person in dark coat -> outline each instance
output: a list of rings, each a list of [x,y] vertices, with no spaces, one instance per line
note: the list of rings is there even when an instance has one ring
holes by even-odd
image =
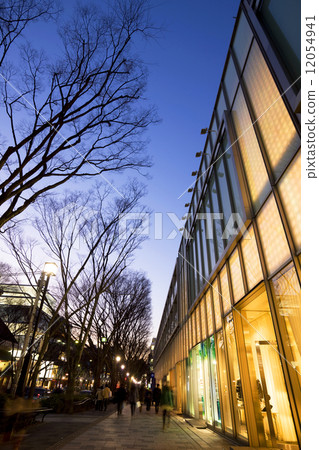
[[[129,393],[129,397],[128,399],[130,403],[131,407],[131,416],[133,416],[135,414],[136,404],[138,396],[136,385],[133,383],[132,382]]]
[[[121,416],[124,405],[124,401],[125,401],[127,397],[127,393],[124,387],[124,385],[122,382],[120,386],[116,391],[115,395],[117,406],[117,412],[119,416],[120,414]]]
[[[161,397],[161,391],[160,386],[158,383],[155,389],[154,387],[153,396],[153,400],[155,403],[155,410],[156,414],[157,414],[159,410],[159,406]]]
[[[163,430],[165,429],[166,419],[167,417],[167,425],[169,428],[170,418],[170,412],[172,411],[173,407],[173,395],[172,391],[167,384],[168,383],[165,383],[162,389],[160,404],[163,412]]]
[[[151,404],[152,400],[152,394],[151,390],[147,388],[145,391],[145,398],[146,410],[149,411],[150,411]]]

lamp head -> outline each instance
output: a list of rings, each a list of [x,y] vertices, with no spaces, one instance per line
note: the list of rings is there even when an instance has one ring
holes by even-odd
[[[50,276],[55,276],[58,270],[58,267],[56,263],[54,262],[46,262],[44,266],[43,272],[47,275]]]

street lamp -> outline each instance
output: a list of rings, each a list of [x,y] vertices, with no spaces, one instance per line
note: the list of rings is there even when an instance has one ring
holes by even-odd
[[[40,304],[33,328],[33,332],[30,340],[28,343],[28,335],[26,335],[26,341],[24,350],[22,354],[22,358],[27,346],[27,351],[24,358],[23,364],[17,386],[17,395],[23,396],[25,387],[26,378],[28,371],[29,364],[31,359],[31,351],[34,343],[37,330],[43,306],[49,282],[51,276],[55,276],[57,272],[58,268],[57,264],[53,262],[46,262],[45,264],[38,283],[35,301],[33,310],[35,314],[41,293],[42,291],[42,295]],[[32,327],[34,317],[32,314],[30,321],[30,326]]]
[[[123,370],[125,369],[125,365],[123,363],[121,366],[122,371]]]
[[[121,359],[121,357],[120,356],[116,356],[116,358],[115,358],[118,363]]]

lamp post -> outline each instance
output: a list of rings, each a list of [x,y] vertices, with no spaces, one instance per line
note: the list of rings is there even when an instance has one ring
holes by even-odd
[[[57,272],[58,267],[56,263],[52,262],[46,262],[40,277],[38,284],[35,302],[32,316],[31,317],[29,325],[32,328],[34,317],[37,307],[41,293],[42,291],[42,295],[40,304],[33,328],[33,331],[30,342],[27,334],[26,336],[23,354],[21,355],[25,354],[21,371],[17,384],[16,392],[18,396],[23,396],[24,392],[27,375],[30,362],[32,349],[35,339],[39,322],[48,286],[51,275],[55,276]]]

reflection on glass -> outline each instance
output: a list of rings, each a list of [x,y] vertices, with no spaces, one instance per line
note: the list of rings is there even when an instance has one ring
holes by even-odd
[[[233,100],[234,96],[238,83],[238,79],[233,61],[231,55],[229,55],[229,59],[227,65],[226,72],[224,78],[224,83],[227,95],[227,98],[230,105],[231,105]]]
[[[186,361],[186,387],[187,401],[188,411],[191,416],[195,416],[195,411],[193,398],[194,386],[192,373],[193,367],[193,351],[190,351],[189,356]]]
[[[222,402],[222,406],[224,426],[225,431],[232,434],[232,423],[230,406],[229,389],[228,381],[227,376],[226,355],[225,344],[222,330],[216,334],[217,342],[216,340],[217,348],[218,364],[218,368],[220,380],[221,391],[220,393]]]
[[[204,387],[204,376],[201,358],[201,343],[193,349],[193,359],[195,363],[193,367],[194,373],[193,372],[194,380],[194,394],[196,395],[197,399],[195,406],[195,417],[198,417],[200,419],[204,419],[206,414],[205,413]]]
[[[245,171],[251,197],[256,212],[270,191],[270,185],[264,162],[261,153],[255,133],[244,98],[241,87],[239,88],[236,97],[232,112],[232,116],[244,166]]]
[[[208,218],[205,221],[206,230],[205,231],[206,238],[206,242],[208,245],[209,257],[210,255],[209,262],[210,262],[209,267],[209,273],[211,272],[215,264],[216,260],[215,256],[214,239],[214,229],[213,220],[209,220],[213,217],[211,215],[213,212],[210,201],[209,195],[209,191],[207,190],[205,195],[204,198],[204,206],[203,213],[205,213],[209,214]]]
[[[246,418],[244,406],[244,401],[242,389],[242,385],[239,368],[238,361],[236,344],[234,326],[233,317],[230,313],[225,320],[225,328],[227,343],[227,350],[228,354],[229,368],[231,380],[231,389],[233,398],[234,410],[234,415],[236,423],[237,432],[240,437],[247,439],[248,437],[247,431]]]
[[[226,265],[224,265],[220,273],[221,292],[222,298],[223,307],[224,315],[231,309],[231,303],[229,289],[227,272]]]
[[[223,118],[224,112],[227,109],[222,89],[220,89],[219,97],[218,97],[216,109],[219,125],[220,127]]]
[[[241,241],[241,245],[244,263],[246,276],[247,281],[249,290],[253,289],[259,281],[260,282],[263,278],[262,272],[255,236],[254,231],[252,226],[250,226],[245,233]]]
[[[258,226],[267,267],[269,276],[272,273],[283,264],[291,257],[290,252],[276,203],[272,194],[263,207],[257,217],[257,224]]]
[[[234,252],[232,254],[229,260],[230,272],[231,273],[232,285],[234,300],[235,302],[241,299],[244,295],[244,287],[239,258],[238,249],[236,248]]]
[[[279,318],[283,325],[285,332],[285,338],[284,342],[286,346],[287,356],[290,363],[295,369],[298,375],[299,380],[301,380],[301,295],[300,286],[294,266],[290,264],[277,275],[272,281],[273,289],[274,287],[275,298],[279,313]]]
[[[223,231],[222,220],[218,218],[215,218],[213,222],[214,227],[215,231],[215,238],[218,252],[216,260],[220,258],[224,251],[224,241],[222,237],[223,233]],[[213,207],[213,212],[216,214],[223,213],[221,206],[220,207],[218,196],[216,183],[215,168],[214,169],[214,173],[213,178],[210,182],[211,195],[212,199]]]
[[[235,53],[237,62],[241,70],[242,70],[246,59],[249,48],[252,38],[252,32],[248,24],[243,12],[241,12],[239,21],[234,40],[233,45],[233,49]]]
[[[204,418],[209,424],[213,425],[213,416],[212,397],[211,392],[212,394],[211,383],[210,371],[209,358],[209,340],[205,340],[205,341],[201,343],[202,368],[204,376],[204,383],[205,397],[204,401],[205,409],[205,414]]]
[[[264,292],[246,306],[241,311],[242,322],[251,386],[253,397],[257,424],[259,431],[263,437],[263,442],[259,442],[261,446],[272,446],[278,443],[295,443],[297,440],[282,369],[281,360],[282,356],[279,354],[273,325],[266,293]]]
[[[299,154],[289,167],[278,184],[278,187],[281,199],[288,221],[290,230],[292,234],[296,250],[300,250],[301,246],[301,154],[299,151]]]
[[[206,284],[209,274],[211,270],[211,265],[209,259],[208,251],[207,249],[207,245],[209,242],[209,240],[207,236],[207,225],[209,226],[209,223],[207,224],[208,220],[204,219],[197,219],[198,227],[201,240],[202,253],[203,265],[203,283]],[[200,211],[201,213],[205,212],[204,208],[202,207]],[[210,245],[208,248],[210,249]]]
[[[219,395],[218,382],[217,363],[214,336],[211,336],[210,341],[210,356],[211,378],[212,406],[213,418],[215,427],[221,429],[221,417],[220,404]]]
[[[271,74],[256,42],[254,40],[244,72],[244,79],[257,124],[271,165],[276,179],[280,176],[284,168],[289,162],[300,146],[300,140],[292,121]]]
[[[217,279],[215,279],[212,286],[213,302],[214,306],[215,320],[215,324],[217,331],[221,326],[221,313],[220,308],[219,291],[217,281]]]

